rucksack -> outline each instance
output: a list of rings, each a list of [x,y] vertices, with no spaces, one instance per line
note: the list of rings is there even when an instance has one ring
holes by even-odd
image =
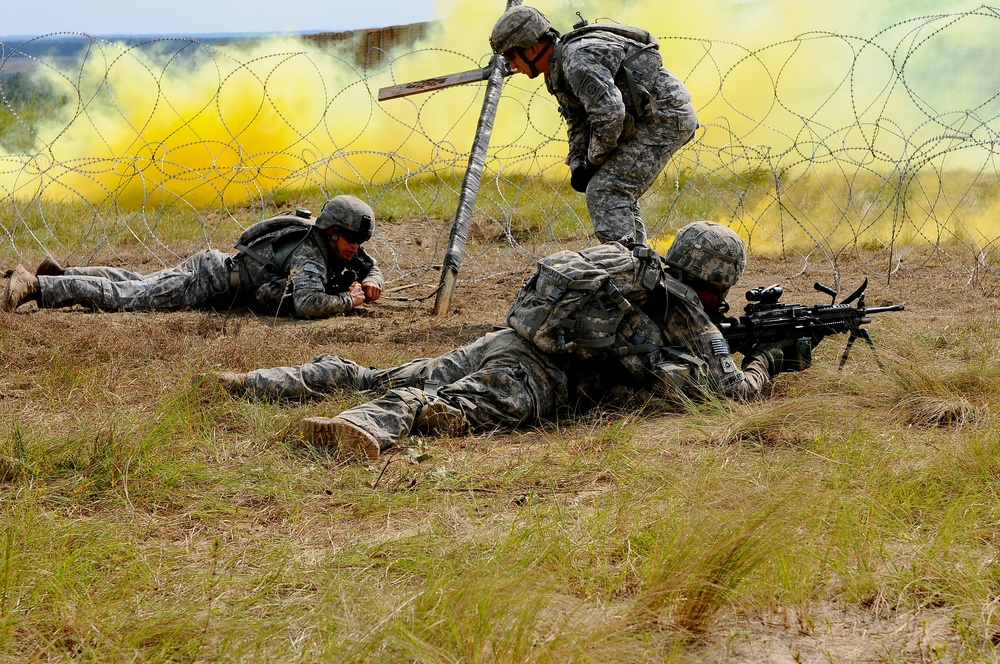
[[[539,260],[535,272],[520,289],[507,313],[507,324],[521,336],[543,351],[552,354],[575,354],[586,358],[619,357],[651,352],[661,345],[649,330],[650,318],[638,309],[661,282],[662,268],[659,255],[645,246],[631,251],[615,241],[577,251],[563,250]]]
[[[650,32],[640,27],[615,23],[593,23],[577,27],[559,37],[560,48],[579,39],[589,36],[596,32],[609,32],[633,42],[639,47],[624,59],[615,75],[615,80],[620,88],[624,85],[635,114],[642,115],[643,107],[643,99],[647,99],[651,106],[652,112],[656,113],[656,101],[645,86],[636,80],[637,74],[630,66],[646,50],[659,50],[659,41]],[[643,77],[639,74],[641,78],[652,80],[649,76]]]
[[[573,29],[559,36],[560,43],[566,44],[576,40],[600,31],[612,33],[635,42],[642,46],[659,49],[659,42],[650,32],[640,27],[616,23],[590,23]]]
[[[292,253],[307,240],[315,224],[309,211],[299,207],[294,214],[278,216],[256,222],[247,228],[238,238],[235,244],[237,250],[268,269],[273,275],[283,277],[287,276],[286,264]],[[265,242],[270,243],[271,252],[260,251]]]

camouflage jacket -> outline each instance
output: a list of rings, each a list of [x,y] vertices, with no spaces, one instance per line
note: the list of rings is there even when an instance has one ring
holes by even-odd
[[[758,395],[771,378],[761,362],[752,362],[742,370],[731,355],[728,344],[719,328],[711,319],[694,290],[667,273],[663,273],[663,288],[658,298],[653,298],[642,307],[651,320],[663,322],[656,325],[662,334],[661,349],[644,359],[659,391],[668,394],[674,391],[691,393],[703,390],[720,394],[732,399],[746,399]]]
[[[575,388],[578,393],[597,393],[623,383],[630,388],[649,389],[668,399],[674,399],[681,395],[693,396],[709,391],[738,401],[758,396],[770,379],[767,369],[760,361],[749,362],[742,370],[732,356],[722,333],[713,322],[694,291],[665,273],[662,286],[642,307],[635,307],[619,326],[619,334],[653,344],[658,348],[650,352],[591,362],[570,359],[563,361],[573,369],[569,374],[575,378]]]
[[[747,399],[758,395],[771,378],[762,362],[751,362],[742,370],[731,355],[728,344],[718,326],[714,324],[695,293],[691,291],[689,295],[679,297],[675,292],[668,295],[669,302],[662,327],[666,343],[670,347],[679,347],[705,363],[706,387],[733,399]],[[653,367],[661,380],[668,380],[667,375]],[[664,357],[659,360],[669,362],[672,358]]]
[[[383,276],[374,259],[361,247],[350,261],[342,260],[315,231],[301,242],[301,237],[286,240],[299,243],[285,263],[287,274],[277,273],[270,267],[244,254],[239,254],[241,289],[272,313],[291,314],[305,318],[320,318],[347,312],[353,308],[352,299],[347,291],[351,284],[369,282],[384,286]],[[280,238],[272,242],[265,242],[255,245],[255,249],[265,261],[272,259]]]
[[[654,125],[660,119],[691,100],[691,95],[679,79],[663,67],[659,50],[647,48],[628,65],[635,79],[647,92],[642,108],[636,109],[621,71],[624,60],[642,48],[640,44],[620,35],[604,31],[598,31],[565,43],[557,41],[550,62],[550,70],[545,76],[547,88],[558,100],[560,112],[567,124],[569,151],[567,162],[572,170],[589,161],[599,166],[615,148],[629,124],[635,123],[636,130],[642,131],[641,125]],[[631,116],[631,121],[626,122],[626,115]]]

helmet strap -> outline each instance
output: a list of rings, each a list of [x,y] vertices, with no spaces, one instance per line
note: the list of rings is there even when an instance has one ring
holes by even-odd
[[[538,69],[537,65],[542,59],[547,57],[551,52],[554,46],[554,42],[548,39],[544,39],[545,46],[532,58],[527,58],[524,48],[520,52],[520,57],[528,66],[530,70],[530,78],[533,78],[542,72]],[[536,43],[544,43],[540,41]]]

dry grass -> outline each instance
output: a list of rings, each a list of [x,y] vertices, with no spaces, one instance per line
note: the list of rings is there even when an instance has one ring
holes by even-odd
[[[885,369],[859,346],[843,371],[836,371],[843,340],[824,341],[809,372],[780,377],[765,400],[743,404],[710,402],[669,409],[647,401],[510,433],[412,440],[415,456],[394,455],[370,466],[345,464],[325,452],[284,440],[284,431],[302,416],[333,414],[363,398],[346,392],[317,403],[253,403],[197,388],[191,377],[206,371],[299,363],[323,351],[383,365],[438,353],[477,337],[502,319],[508,298],[524,275],[466,285],[453,315],[436,319],[429,303],[388,302],[361,316],[304,323],[209,313],[97,314],[74,311],[29,311],[0,317],[0,486],[4,499],[0,529],[0,661],[283,661],[404,662],[841,661],[845,662],[992,661],[1000,625],[996,612],[999,463],[997,301],[969,287],[930,297],[943,278],[929,269],[873,286],[868,302],[905,301],[908,309],[871,325]],[[813,274],[785,280],[789,300],[812,302]],[[771,281],[781,265],[753,267],[746,283]]]

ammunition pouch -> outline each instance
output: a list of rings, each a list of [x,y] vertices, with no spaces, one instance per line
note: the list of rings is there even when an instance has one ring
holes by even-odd
[[[677,347],[664,347],[660,349],[660,358],[652,365],[652,370],[657,380],[657,389],[660,395],[670,400],[677,400],[686,396],[691,396],[707,389],[710,375],[708,364],[703,360],[689,353],[685,349]]]

